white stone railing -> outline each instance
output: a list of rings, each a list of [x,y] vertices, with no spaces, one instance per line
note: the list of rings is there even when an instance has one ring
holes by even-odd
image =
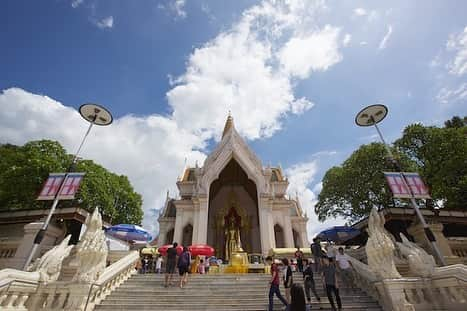
[[[27,310],[25,304],[28,298],[34,294],[39,283],[39,272],[29,272],[13,269],[4,269],[0,271],[0,310]]]
[[[46,284],[38,282],[38,277],[37,273],[31,272],[27,272],[11,269],[5,269],[0,271],[0,310],[10,311],[25,310],[33,311],[40,310],[85,310],[89,311],[93,310],[95,305],[98,303],[134,273],[136,272],[135,267],[136,261],[140,259],[137,251],[134,251],[113,264],[107,267],[97,281],[91,284],[62,281]]]
[[[460,260],[465,264],[467,264],[467,238],[461,237],[450,237],[452,238],[448,238],[448,243],[450,248],[451,248],[453,255],[460,257]]]
[[[350,258],[354,269],[354,280],[357,286],[366,292],[380,303],[384,310],[467,310],[467,266],[460,264],[435,268],[433,275],[429,278],[415,277],[404,277],[397,279],[393,279],[377,280],[372,272],[368,270],[368,266],[359,261],[354,258]]]
[[[115,263],[106,268],[103,274],[99,278],[97,282],[93,284],[93,288],[95,286],[96,290],[94,291],[92,287],[91,287],[86,304],[87,304],[87,310],[93,310],[94,306],[104,299],[104,298],[125,281],[133,274],[137,273],[136,269],[135,269],[137,261],[140,260],[139,254],[136,250],[132,252]]]
[[[58,282],[45,286],[40,286],[37,291],[34,300],[31,304],[32,308],[28,308],[28,310],[85,310],[89,311],[93,310],[95,305],[97,304],[134,273],[136,272],[135,267],[136,261],[140,259],[137,251],[134,251],[113,264],[107,267],[97,281],[91,284],[87,283],[63,282]]]

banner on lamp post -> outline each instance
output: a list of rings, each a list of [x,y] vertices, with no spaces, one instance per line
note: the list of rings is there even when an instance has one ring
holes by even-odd
[[[419,199],[431,199],[428,188],[427,188],[422,179],[418,173],[398,172],[383,172],[390,188],[395,198],[409,198],[413,197]]]
[[[45,183],[37,199],[35,200],[54,200],[58,195],[58,199],[61,200],[74,199],[75,195],[79,188],[82,179],[85,173],[51,173]]]

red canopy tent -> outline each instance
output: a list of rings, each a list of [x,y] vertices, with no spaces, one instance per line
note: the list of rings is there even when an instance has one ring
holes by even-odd
[[[164,245],[158,248],[158,252],[164,256],[168,255],[167,254],[167,251],[168,249],[173,247],[172,243],[167,245]],[[176,249],[177,253],[177,255],[180,255],[182,253],[183,249],[183,247],[179,245],[178,245]]]
[[[192,245],[188,247],[188,249],[192,255],[193,256],[213,256],[214,254],[214,248],[208,245],[202,244],[195,244],[197,245]]]

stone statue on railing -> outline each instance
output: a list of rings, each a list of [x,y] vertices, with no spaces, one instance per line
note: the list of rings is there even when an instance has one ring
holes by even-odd
[[[368,233],[369,237],[366,246],[366,251],[369,269],[380,279],[399,278],[401,277],[396,268],[394,260],[394,254],[395,246],[389,234],[384,227],[385,220],[383,215],[379,215],[376,208],[373,208],[370,214],[368,225]]]
[[[398,247],[400,252],[408,261],[410,272],[415,276],[427,277],[431,276],[435,268],[436,264],[434,258],[430,255],[423,249],[416,244],[409,241],[403,233],[399,233],[403,243],[398,242],[396,243]]]
[[[57,280],[60,274],[61,269],[63,260],[68,257],[74,245],[68,245],[71,235],[69,235],[58,245],[57,245],[48,251],[41,257],[37,259],[28,267],[28,271],[33,272],[38,272],[39,276],[38,280],[45,284],[53,282]]]
[[[106,243],[104,231],[102,229],[102,219],[97,207],[92,214],[87,217],[85,224],[87,228],[82,238],[77,245],[77,252],[76,254],[78,262],[78,269],[72,280],[73,282],[84,283],[91,283],[98,279],[99,275],[102,273],[106,266],[106,262],[108,251]]]

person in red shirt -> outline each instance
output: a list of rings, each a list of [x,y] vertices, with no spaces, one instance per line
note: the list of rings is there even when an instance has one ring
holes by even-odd
[[[270,282],[269,299],[269,306],[268,310],[273,311],[273,298],[274,294],[279,298],[284,305],[287,306],[288,304],[285,298],[281,295],[279,287],[279,272],[277,264],[273,263],[272,261],[272,257],[268,256],[266,259],[267,264],[271,264],[271,278]]]

